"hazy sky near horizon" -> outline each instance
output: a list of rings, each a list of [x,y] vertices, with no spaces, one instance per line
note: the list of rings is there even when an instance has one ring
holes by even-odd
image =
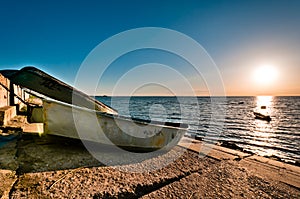
[[[114,35],[127,30],[144,27],[161,27],[178,31],[190,37],[199,43],[207,52],[216,64],[224,83],[224,87],[227,95],[300,95],[300,11],[300,0],[258,0],[244,1],[202,0],[130,1],[38,1],[33,0],[23,1],[0,1],[0,69],[18,69],[27,65],[35,66],[70,84],[74,85],[76,75],[82,63],[90,52],[100,43]],[[140,65],[151,67],[150,63],[158,63],[171,67],[186,76],[197,95],[209,95],[204,79],[211,76],[210,71],[204,74],[203,79],[193,76],[194,71],[189,63],[167,52],[148,50],[131,52],[117,59],[106,72],[98,83],[96,93],[110,95],[116,84],[125,73]],[[143,71],[132,72],[133,78],[123,78],[121,90],[113,94],[128,95],[130,90],[126,88],[152,76],[157,79],[164,79],[167,85],[172,85],[180,90],[179,95],[190,95],[173,73],[166,70],[159,71],[155,64],[152,71],[148,68]],[[136,89],[135,95],[170,95],[168,88],[147,85]],[[89,83],[83,84],[79,88],[91,94]]]

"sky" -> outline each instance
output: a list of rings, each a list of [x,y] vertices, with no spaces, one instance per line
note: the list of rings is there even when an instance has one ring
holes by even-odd
[[[225,94],[238,96],[249,95],[300,95],[300,55],[300,1],[296,0],[283,1],[265,0],[237,1],[233,0],[181,1],[176,0],[130,1],[36,1],[32,0],[22,1],[9,1],[1,0],[0,5],[0,69],[19,69],[28,65],[37,67],[62,80],[90,94],[103,95],[191,95],[190,91],[197,95],[212,95],[211,88],[223,89]],[[93,50],[100,44],[115,35],[128,30],[146,27],[155,27],[173,30],[179,32],[196,41],[202,46],[218,69],[218,78],[215,71],[205,66],[199,75],[190,62],[172,53],[157,49],[141,49],[130,52],[117,58],[95,82],[86,77],[86,81],[77,82],[78,73],[84,62]],[[131,45],[124,42],[118,46],[109,47],[105,55],[99,55],[99,60],[123,45]],[[214,78],[222,79],[222,85],[213,83]],[[143,35],[139,35],[136,42],[143,42]]]

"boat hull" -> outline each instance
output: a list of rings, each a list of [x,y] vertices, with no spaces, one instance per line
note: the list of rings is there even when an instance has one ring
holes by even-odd
[[[258,119],[267,121],[271,121],[271,117],[269,115],[265,115],[261,113],[257,112],[253,112],[253,113],[255,117],[255,119]]]
[[[113,115],[95,111],[50,100],[43,100],[43,111],[44,133],[54,135],[61,136],[95,142],[103,144],[114,145],[125,148],[149,150],[154,150],[166,147],[167,148],[175,146],[180,140],[187,130],[188,125],[182,124],[181,125],[169,123],[165,125],[159,122],[155,123],[141,120],[133,122],[130,118],[122,117],[117,115]]]

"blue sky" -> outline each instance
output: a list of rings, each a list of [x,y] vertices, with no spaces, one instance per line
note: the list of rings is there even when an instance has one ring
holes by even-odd
[[[219,68],[223,79],[227,95],[257,95],[261,94],[282,95],[300,95],[300,81],[297,76],[300,72],[300,11],[300,1],[295,0],[283,1],[252,0],[247,1],[158,1],[30,1],[0,1],[0,69],[11,68],[20,68],[26,65],[33,65],[44,70],[69,83],[73,84],[78,69],[85,58],[99,43],[116,34],[129,29],[144,27],[161,27],[175,30],[184,33],[198,42],[206,49]],[[114,83],[110,77],[119,77],[114,75],[122,67],[126,65],[130,68],[131,63],[146,63],[153,60],[140,56],[137,51],[137,61],[128,54],[128,58],[120,58],[115,64],[114,70],[103,79],[103,85],[108,85],[99,90],[100,94],[108,94]],[[251,75],[255,68],[266,63],[275,67],[279,74],[272,84],[266,85],[260,85],[252,80]],[[163,63],[168,59],[167,55],[157,55]],[[200,81],[198,90],[205,89]],[[150,57],[156,56],[156,51]],[[175,59],[169,63],[175,63]]]

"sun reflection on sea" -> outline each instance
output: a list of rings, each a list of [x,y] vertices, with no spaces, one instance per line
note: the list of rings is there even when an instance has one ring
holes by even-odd
[[[261,113],[265,115],[269,115],[272,116],[273,112],[273,96],[257,96],[256,99],[256,106],[255,111]]]
[[[251,142],[252,144],[257,145],[274,146],[274,144],[272,141],[272,135],[275,131],[272,125],[272,122],[268,122],[263,120],[255,119],[254,121],[254,125],[255,127],[253,133],[255,134],[252,136],[256,137]],[[255,111],[262,113],[266,115],[272,115],[273,111],[272,112],[273,106],[273,96],[257,96],[256,101],[256,106]],[[257,151],[258,154],[264,156],[270,156],[275,155],[276,151],[271,149],[266,149],[262,151]]]
[[[261,108],[263,106],[270,107],[268,108],[272,107],[273,100],[273,96],[257,96],[256,99],[257,104],[257,108]]]

